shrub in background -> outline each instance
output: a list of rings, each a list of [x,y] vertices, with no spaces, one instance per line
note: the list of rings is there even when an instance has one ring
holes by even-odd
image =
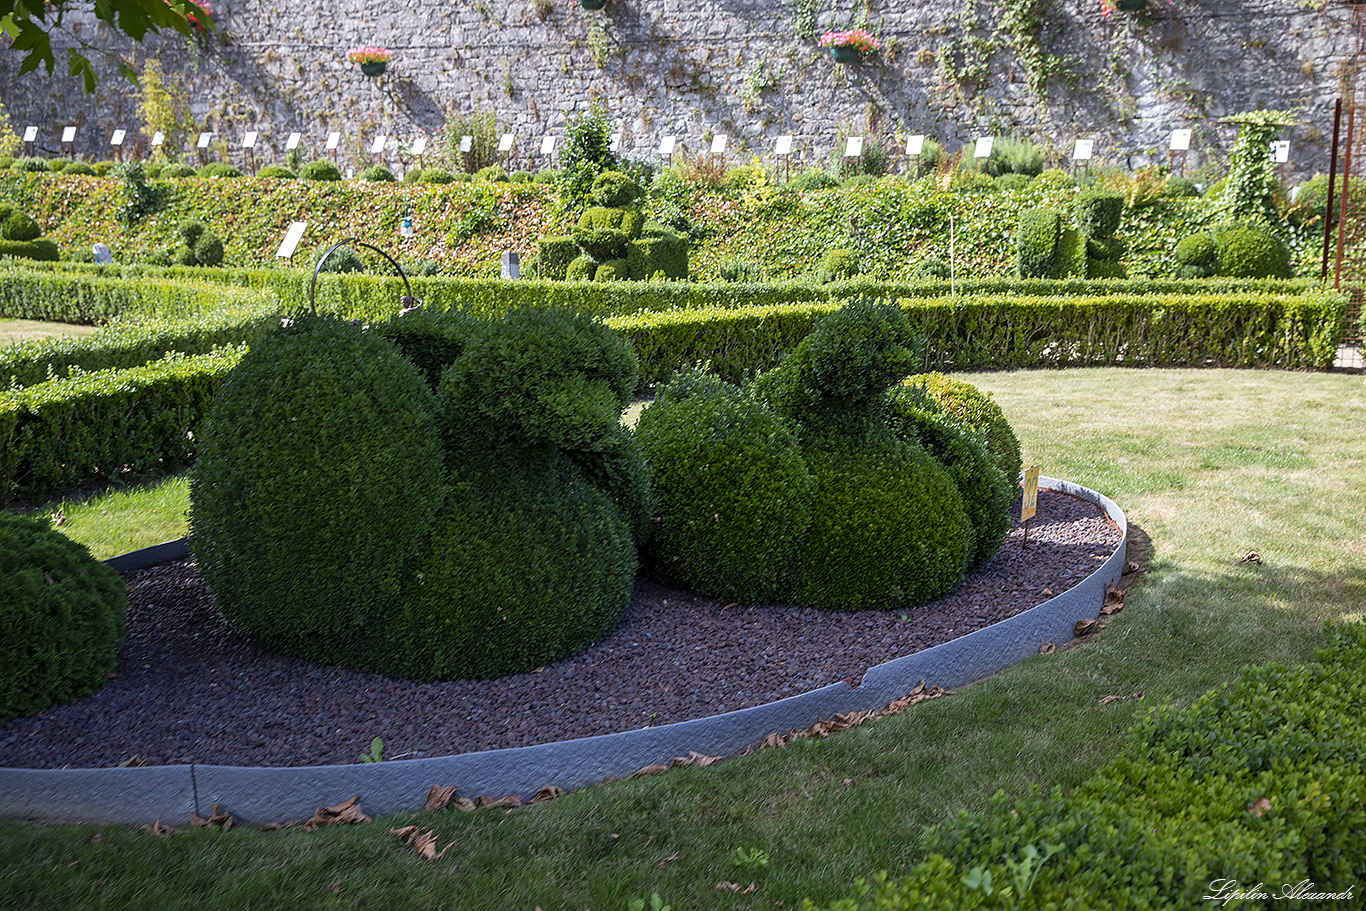
[[[296,172],[285,166],[272,164],[261,168],[255,176],[260,179],[297,179]]]
[[[92,557],[86,548],[49,527],[46,520],[24,517],[0,510],[0,657],[6,672],[0,676],[0,724],[85,695],[101,687],[115,666],[123,640],[127,602],[124,582],[114,570]]]
[[[118,166],[112,174],[120,181],[120,193],[122,201],[116,212],[117,221],[126,226],[135,225],[164,207],[168,194],[165,186],[155,186],[147,183],[148,174],[141,163],[135,161]]]
[[[986,173],[993,177],[997,177],[1007,174],[1020,174],[1032,177],[1042,173],[1046,157],[1044,152],[1027,139],[1012,137],[998,137],[993,140],[991,151],[985,163]]]
[[[999,405],[994,402],[992,394],[981,390],[969,383],[937,373],[924,373],[908,377],[903,383],[918,388],[957,420],[981,434],[997,466],[1013,485],[1018,483],[1022,465],[1020,443]]]
[[[1212,232],[1217,247],[1216,274],[1224,276],[1250,278],[1289,278],[1292,274],[1289,249],[1269,228],[1259,224],[1230,222],[1215,227]]]
[[[1162,189],[1162,196],[1166,198],[1195,198],[1201,195],[1199,187],[1196,181],[1190,178],[1180,177],[1169,177]]]
[[[16,170],[33,173],[42,173],[48,171],[48,163],[46,159],[40,157],[27,156],[17,158],[12,167]]]
[[[562,206],[569,211],[577,211],[588,203],[596,177],[605,172],[622,170],[621,158],[611,149],[610,127],[605,109],[596,99],[589,110],[570,120],[566,126],[560,154],[560,176],[559,183]]]
[[[374,165],[364,169],[359,175],[359,179],[364,181],[381,182],[394,182],[395,178],[392,172],[388,169],[379,165]]]
[[[181,223],[178,229],[181,238],[181,242],[171,255],[171,259],[178,265],[211,267],[220,265],[223,258],[223,247],[221,239],[198,220],[192,219]]]
[[[1218,247],[1214,239],[1209,233],[1201,233],[1188,236],[1179,241],[1174,250],[1173,257],[1176,264],[1176,275],[1180,278],[1200,278],[1213,275],[1217,264]]]
[[[340,181],[342,177],[341,171],[333,162],[319,159],[305,163],[298,170],[299,179],[303,180],[324,181]]]
[[[509,176],[504,168],[495,164],[491,164],[476,171],[474,175],[476,180],[488,182],[509,182]]]
[[[842,248],[827,249],[822,256],[813,275],[815,281],[822,284],[848,279],[858,274],[858,261],[853,251]]]
[[[51,241],[40,237],[41,230],[35,220],[17,207],[9,204],[0,204],[0,256],[5,256],[42,261],[56,261],[59,257],[57,246]]]
[[[1122,241],[1115,236],[1122,218],[1125,204],[1124,194],[1115,191],[1092,188],[1078,193],[1073,202],[1073,219],[1084,246],[1084,269],[1081,273],[1084,278],[1123,278],[1126,274],[1122,261],[1125,248]]]
[[[239,178],[245,176],[241,170],[227,163],[221,162],[212,162],[200,168],[197,175],[206,178]]]
[[[839,186],[839,179],[822,169],[813,169],[805,172],[793,178],[788,182],[788,186],[793,189],[810,191],[835,188]]]
[[[1035,207],[1021,212],[1016,237],[1016,275],[1021,278],[1055,278],[1059,276],[1058,249],[1062,226],[1061,215],[1055,210],[1044,207]]]
[[[188,165],[180,162],[176,162],[166,165],[160,172],[160,177],[165,178],[182,178],[195,176],[195,169]]]
[[[96,172],[94,168],[90,164],[80,161],[73,161],[63,168],[61,173],[69,175],[95,176]]]

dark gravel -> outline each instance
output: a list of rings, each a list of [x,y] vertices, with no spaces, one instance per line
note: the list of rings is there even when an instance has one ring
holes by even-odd
[[[1061,592],[1090,574],[1117,546],[1120,534],[1097,507],[1073,497],[1041,490],[1025,549],[1018,522],[992,562],[950,595],[907,612],[833,613],[787,606],[743,607],[720,603],[640,577],[621,627],[581,654],[534,671],[487,682],[415,683],[276,656],[239,637],[216,616],[208,593],[190,561],[178,561],[130,573],[126,644],[111,679],[97,694],[0,727],[0,749],[9,767],[110,767],[129,762],[280,766],[354,763],[375,736],[383,738],[385,759],[413,758],[519,746],[669,723],[757,705],[843,679],[857,685],[867,668],[995,623]]]

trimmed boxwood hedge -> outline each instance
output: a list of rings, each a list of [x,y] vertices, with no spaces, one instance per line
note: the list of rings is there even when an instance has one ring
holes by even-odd
[[[0,724],[82,696],[101,687],[114,667],[124,638],[124,619],[127,603],[125,584],[115,571],[92,557],[86,548],[49,527],[45,519],[21,517],[0,510],[0,663],[5,669],[0,678]]]

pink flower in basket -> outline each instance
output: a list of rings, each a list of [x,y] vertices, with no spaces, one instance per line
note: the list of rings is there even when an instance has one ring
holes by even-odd
[[[359,64],[384,63],[389,61],[392,53],[387,49],[369,46],[350,48],[346,53],[346,58],[350,63]]]
[[[850,47],[855,49],[861,54],[868,54],[881,49],[882,45],[881,41],[863,29],[854,29],[845,31],[826,31],[819,37],[818,46],[822,48],[839,47]]]
[[[206,22],[211,24],[213,11],[211,4],[206,0],[189,0],[190,4],[198,10],[200,15],[204,17],[203,21],[197,17],[196,12],[187,12],[186,17],[187,21],[197,29],[202,30]]]

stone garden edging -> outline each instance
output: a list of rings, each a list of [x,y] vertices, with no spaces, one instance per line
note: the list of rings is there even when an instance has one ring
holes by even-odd
[[[991,676],[1038,652],[1043,643],[1071,640],[1076,621],[1097,616],[1107,589],[1117,583],[1125,567],[1128,533],[1126,516],[1114,502],[1093,490],[1062,480],[1040,477],[1039,486],[1079,497],[1102,507],[1121,532],[1120,544],[1101,566],[1074,587],[1007,620],[950,641],[870,668],[857,688],[840,682],[764,705],[661,726],[531,746],[402,761],[309,767],[239,767],[196,764],[96,769],[0,769],[0,816],[41,821],[140,824],[158,820],[171,825],[186,825],[192,816],[209,817],[213,804],[248,826],[308,819],[318,807],[340,803],[358,794],[364,811],[373,816],[421,808],[431,785],[454,785],[461,796],[532,796],[542,786],[555,785],[568,790],[628,775],[649,765],[666,764],[693,751],[710,756],[733,757],[771,735],[809,728],[836,715],[882,708],[909,693],[919,682],[951,689]],[[184,556],[185,543],[180,540],[107,560],[122,571]]]

